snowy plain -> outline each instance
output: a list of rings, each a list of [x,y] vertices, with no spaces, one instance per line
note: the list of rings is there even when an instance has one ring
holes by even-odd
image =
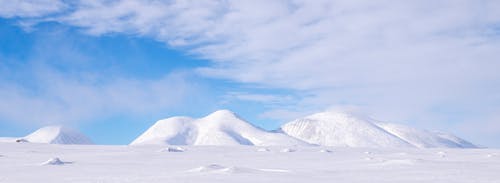
[[[307,146],[270,147],[248,146],[174,146],[158,145],[136,146],[72,145],[26,143],[0,143],[0,182],[165,182],[301,182],[425,182],[429,183],[438,182],[487,182],[496,183],[500,182],[500,150],[494,149],[402,148],[362,148]]]

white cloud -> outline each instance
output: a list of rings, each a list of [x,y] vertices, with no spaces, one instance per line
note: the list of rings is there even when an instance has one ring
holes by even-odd
[[[268,104],[281,104],[281,105],[290,103],[295,101],[295,97],[291,96],[291,95],[261,94],[252,93],[244,92],[229,92],[222,98],[225,98],[225,100],[232,101],[236,100],[247,101],[256,102],[260,102]]]
[[[464,121],[454,125],[452,128],[454,130],[458,133],[469,136],[471,141],[479,143],[478,145],[490,147],[498,147],[498,140],[496,140],[500,138],[500,111],[496,111],[489,115],[480,117],[466,119]]]
[[[37,17],[42,16],[53,13],[59,12],[65,9],[66,5],[59,0],[21,0],[17,1],[5,0],[0,0],[0,17],[8,17],[6,18],[15,17],[24,17],[22,18],[31,17]]]
[[[105,74],[94,75],[95,77],[89,77],[85,75],[70,76],[51,69],[47,69],[37,72],[33,86],[29,87],[5,81],[0,84],[0,116],[9,121],[26,124],[35,124],[39,125],[54,124],[62,124],[79,123],[102,117],[110,117],[111,115],[122,114],[130,116],[149,114],[166,110],[181,106],[184,99],[192,93],[195,87],[189,84],[181,73],[173,73],[156,80],[142,80],[118,78],[113,78]]]
[[[281,122],[281,124],[280,125],[290,121],[294,119],[297,119],[313,113],[315,112],[300,110],[301,111],[296,110],[282,109],[271,109],[273,110],[269,110],[259,115],[260,118],[271,119],[276,120],[280,120]]]
[[[493,108],[499,108],[500,98],[494,93],[500,93],[500,89],[494,86],[499,84],[500,53],[500,3],[494,0],[488,1],[461,0],[457,1],[440,0],[436,1],[392,1],[388,0],[374,1],[321,1],[284,0],[270,1],[259,0],[227,1],[212,0],[192,1],[94,1],[77,3],[72,11],[56,16],[43,17],[40,21],[49,20],[80,27],[92,34],[122,33],[150,37],[214,62],[214,66],[199,69],[200,73],[206,76],[222,78],[263,87],[292,89],[299,93],[308,93],[295,102],[295,106],[285,109],[323,109],[333,105],[357,105],[382,119],[397,121],[411,120],[431,124],[443,119],[436,116],[435,108],[465,109],[472,103],[484,103],[492,100],[497,102],[492,105],[480,105],[471,112],[478,116],[485,115]]]

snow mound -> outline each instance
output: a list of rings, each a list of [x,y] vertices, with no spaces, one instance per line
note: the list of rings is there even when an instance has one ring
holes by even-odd
[[[497,156],[499,156],[495,153],[491,153],[493,154],[487,154],[486,158],[487,157],[489,158]],[[0,156],[1,158],[1,154]]]
[[[256,150],[258,151],[256,152],[268,152],[271,150],[267,148],[260,148]]]
[[[255,173],[259,172],[259,170],[250,168],[241,167],[237,167],[231,166],[232,167],[227,167],[220,165],[216,164],[212,164],[207,166],[203,166],[190,170],[188,170],[188,172],[192,172],[209,173],[225,173],[229,174],[244,173]]]
[[[211,165],[203,166],[193,169],[187,171],[190,172],[208,172],[219,171],[224,169],[227,168],[221,165],[215,164],[209,164]]]
[[[322,149],[318,152],[325,153],[330,153],[333,151],[326,149]]]
[[[296,150],[294,149],[289,148],[285,148],[280,151],[281,152],[296,152]]]
[[[227,110],[219,110],[203,118],[195,119],[188,117],[173,117],[158,121],[150,128],[131,143],[131,145],[150,144],[188,145],[250,145],[263,146],[282,145],[286,146],[299,145],[308,145],[306,143],[282,133],[274,133],[263,130],[250,124],[232,112]]]
[[[68,128],[60,126],[48,126],[39,129],[23,138],[25,140],[32,143],[39,143],[60,144],[92,144],[92,141],[83,134],[75,130]]]
[[[41,165],[63,165],[68,163],[69,162],[64,162],[59,159],[60,158],[54,157],[56,158],[52,158],[42,163]]]
[[[447,153],[442,151],[440,151],[436,153],[437,155],[443,158],[446,157]]]
[[[193,169],[187,171],[187,172],[196,173],[196,172],[201,173],[219,173],[230,174],[251,173],[262,173],[269,172],[284,173],[289,172],[288,170],[278,169],[259,169],[243,167],[232,166],[228,167],[216,164],[210,164],[212,165],[203,166]]]
[[[413,147],[424,148],[437,147],[460,148],[472,148],[477,147],[472,144],[455,136],[441,133],[434,133],[409,127],[402,125],[380,122],[370,119],[343,112],[335,111],[329,111],[318,113],[299,119],[290,122],[283,125],[280,130],[289,135],[312,144],[328,146],[357,147],[383,147],[398,148]]]
[[[233,167],[229,167],[221,170],[221,172],[232,174],[239,173],[256,173],[263,172],[257,169],[248,168],[242,167],[237,167],[231,166]]]
[[[162,152],[184,152],[185,150],[184,148],[178,147],[169,147],[165,148],[159,151]]]

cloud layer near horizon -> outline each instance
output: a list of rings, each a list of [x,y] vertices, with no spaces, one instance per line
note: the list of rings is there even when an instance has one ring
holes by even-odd
[[[181,106],[184,98],[192,94],[193,86],[188,83],[182,73],[173,73],[154,80],[142,80],[111,77],[105,74],[79,75],[68,76],[59,71],[48,68],[43,68],[30,71],[36,71],[29,87],[3,80],[0,84],[0,119],[11,121],[27,125],[42,125],[61,124],[72,125],[104,117],[110,117],[114,115],[141,115],[172,109],[176,106]]]
[[[0,17],[19,17],[22,25],[32,25],[40,22],[53,21],[81,28],[84,32],[96,36],[115,33],[147,37],[163,42],[172,47],[214,62],[212,67],[199,68],[197,72],[205,76],[226,79],[267,88],[283,88],[306,94],[283,106],[279,106],[263,115],[284,114],[281,119],[286,120],[295,112],[320,110],[335,105],[355,105],[383,120],[418,122],[420,126],[426,127],[434,125],[444,129],[454,125],[463,126],[455,123],[474,124],[479,121],[493,119],[500,110],[500,55],[500,3],[496,1],[474,1],[470,0],[450,1],[329,1],[278,0],[274,1],[234,1],[204,0],[200,1],[84,1],[68,4],[61,1],[26,1],[18,9],[6,7],[0,9]],[[238,92],[227,94],[239,100],[256,100],[256,95],[237,96]],[[500,133],[500,125],[495,126],[495,133]],[[275,99],[283,96],[269,97]]]

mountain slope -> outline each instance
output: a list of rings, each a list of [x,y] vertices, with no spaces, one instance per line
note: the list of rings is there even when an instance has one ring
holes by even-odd
[[[58,126],[48,126],[39,129],[23,138],[29,142],[34,143],[39,143],[60,144],[93,144],[92,141],[83,134],[75,130],[66,127]]]
[[[282,126],[281,130],[289,135],[313,144],[329,146],[360,147],[412,147],[412,145],[375,125],[365,120],[359,119],[351,115],[344,113],[339,113],[326,112],[322,113],[319,113],[300,119],[295,120]]]
[[[376,124],[387,131],[393,134],[415,146],[421,148],[447,147],[450,148],[475,148],[476,146],[471,143],[450,134],[441,133],[437,132],[430,132],[425,130],[421,130],[402,125],[389,123],[377,122]]]
[[[150,128],[131,143],[131,145],[148,144],[160,144],[183,145],[255,145],[260,146],[283,145],[308,145],[306,143],[281,133],[274,133],[265,131],[254,126],[245,121],[232,112],[227,110],[219,110],[205,117],[197,119],[186,117],[174,117],[158,121]]]
[[[283,132],[291,136],[310,143],[315,144],[329,146],[362,147],[416,147],[420,148],[437,147],[470,148],[476,147],[474,145],[460,138],[450,135],[434,133],[401,125],[379,122],[350,114],[336,111],[329,111],[315,114],[287,123],[280,128]]]

